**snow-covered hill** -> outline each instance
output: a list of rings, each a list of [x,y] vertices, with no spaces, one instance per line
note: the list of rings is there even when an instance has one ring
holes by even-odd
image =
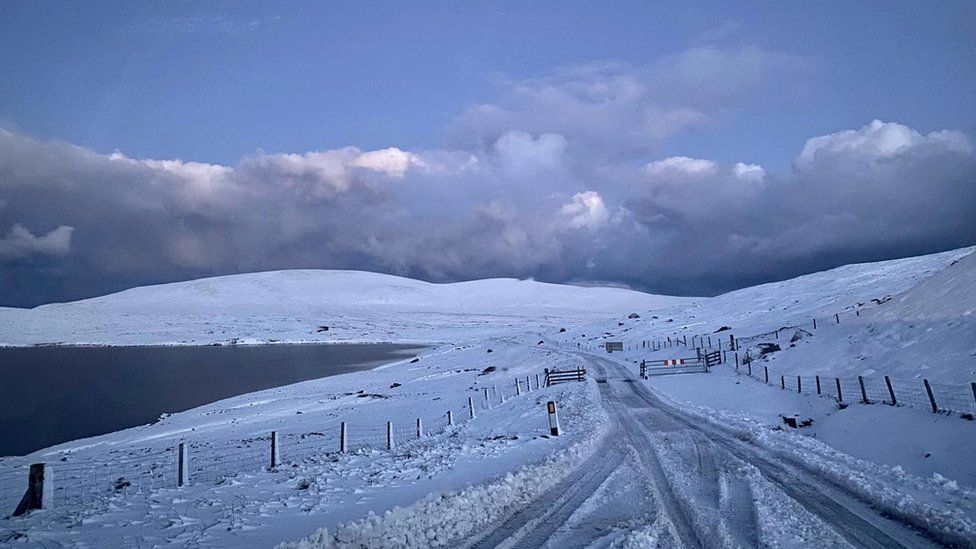
[[[660,296],[619,288],[573,286],[512,279],[490,279],[444,284],[437,284],[372,272],[325,270],[290,270],[233,275],[135,288],[114,294],[75,302],[46,305],[31,309],[0,308],[0,345],[27,345],[47,343],[108,344],[202,344],[225,342],[433,341],[444,333],[442,328],[449,325],[458,333],[480,333],[481,329],[513,324],[513,318],[593,319],[686,304],[693,298]]]

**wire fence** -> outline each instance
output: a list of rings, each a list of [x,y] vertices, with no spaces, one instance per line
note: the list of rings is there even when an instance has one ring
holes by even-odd
[[[925,379],[907,380],[873,376],[846,377],[811,375],[799,375],[774,368],[757,359],[744,359],[741,364],[736,352],[734,368],[738,374],[747,376],[767,384],[801,394],[814,395],[835,399],[841,404],[884,404],[926,409],[936,413],[957,413],[971,420],[976,414],[976,382],[961,384],[932,383]]]
[[[70,454],[61,456],[59,461],[44,464],[45,477],[50,479],[50,505],[56,508],[87,509],[107,507],[115,499],[180,486],[180,467],[186,467],[190,484],[220,484],[229,478],[242,473],[272,470],[274,466],[332,459],[337,453],[391,449],[446,432],[454,426],[467,422],[513,398],[541,389],[539,376],[512,380],[511,386],[492,385],[488,390],[479,389],[464,400],[445,406],[443,414],[410,420],[378,423],[333,421],[312,431],[276,432],[272,434],[233,441],[186,440],[186,458],[183,462],[178,443],[152,448],[130,448],[113,450],[98,458],[81,458]],[[30,465],[15,458],[0,459],[0,519],[13,514],[27,491]]]

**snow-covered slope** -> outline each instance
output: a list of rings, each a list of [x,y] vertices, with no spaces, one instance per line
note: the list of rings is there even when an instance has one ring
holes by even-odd
[[[907,320],[918,319],[943,319],[972,317],[976,311],[976,251],[953,262],[944,270],[935,274],[894,298],[885,308],[878,310],[878,318]]]
[[[31,309],[0,308],[0,345],[26,345],[47,343],[108,344],[203,344],[234,341],[243,342],[430,341],[431,331],[449,325],[463,335],[512,324],[514,318],[540,318],[593,319],[690,303],[692,298],[660,296],[619,288],[573,286],[512,279],[491,279],[445,284],[435,284],[401,277],[360,271],[314,270],[291,270],[234,275],[135,288],[114,294],[75,302],[46,305]]]

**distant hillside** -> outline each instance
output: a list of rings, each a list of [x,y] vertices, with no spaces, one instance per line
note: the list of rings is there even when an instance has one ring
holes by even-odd
[[[135,288],[118,293],[70,303],[45,305],[32,309],[0,308],[0,345],[28,345],[46,343],[109,344],[192,344],[283,341],[305,342],[336,341],[441,341],[523,327],[546,317],[570,319],[594,319],[614,317],[692,303],[692,298],[658,296],[620,288],[573,286],[512,279],[488,279],[456,283],[436,284],[396,276],[358,271],[318,270],[290,270],[233,275]]]

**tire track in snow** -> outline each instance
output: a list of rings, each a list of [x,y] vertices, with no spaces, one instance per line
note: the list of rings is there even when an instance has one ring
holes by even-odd
[[[780,464],[774,456],[764,455],[763,449],[733,436],[717,427],[686,417],[678,410],[666,404],[640,383],[626,383],[635,395],[648,406],[657,410],[672,420],[701,433],[737,458],[758,468],[766,479],[791,498],[799,503],[855,546],[873,548],[910,547],[930,547],[937,546],[933,541],[908,525],[880,514],[866,503],[839,488],[817,479],[815,475],[799,470],[795,465]],[[585,356],[591,364],[609,367],[629,378],[629,374],[623,366],[599,357]]]

